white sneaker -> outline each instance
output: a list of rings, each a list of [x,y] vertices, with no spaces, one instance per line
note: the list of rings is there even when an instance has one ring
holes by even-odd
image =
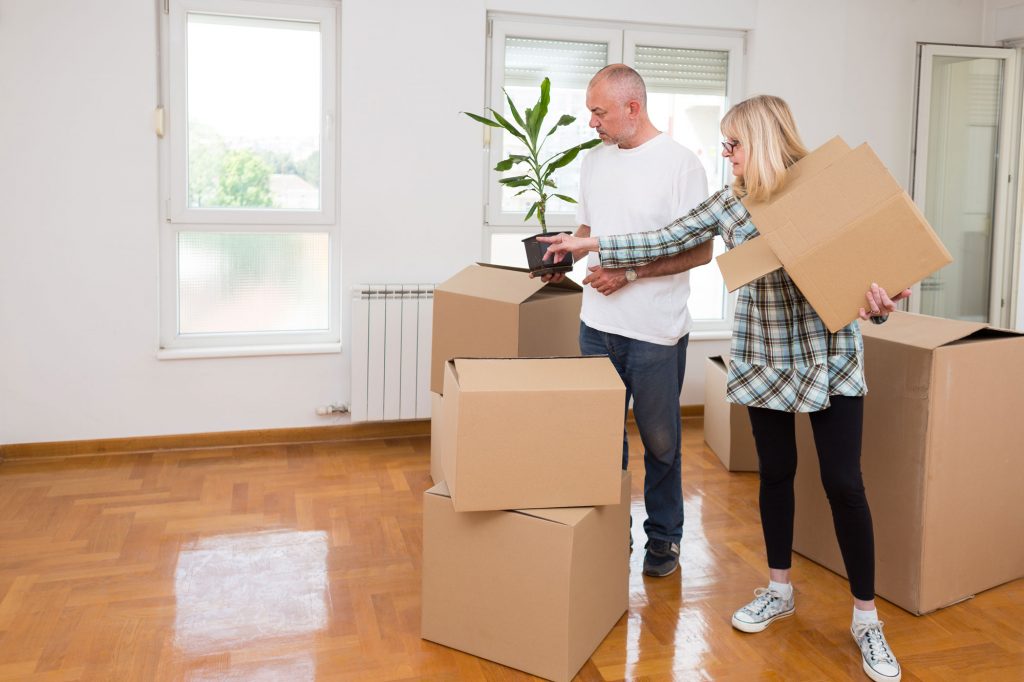
[[[791,594],[788,600],[776,591],[769,588],[756,588],[755,593],[755,599],[735,612],[732,618],[732,626],[741,631],[751,633],[761,632],[776,620],[792,615],[795,610],[795,594]]]
[[[863,669],[867,676],[876,682],[898,682],[901,678],[901,668],[889,646],[882,631],[883,621],[878,621],[870,623],[854,623],[851,627],[851,634],[862,652]]]

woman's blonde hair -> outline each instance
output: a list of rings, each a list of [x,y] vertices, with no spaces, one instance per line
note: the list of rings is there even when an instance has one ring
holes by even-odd
[[[732,186],[733,192],[738,196],[747,196],[758,201],[765,201],[784,185],[787,168],[806,155],[807,151],[801,140],[789,107],[781,98],[769,95],[759,95],[740,102],[730,109],[722,120],[721,129],[725,136],[739,141],[746,151],[746,162],[743,176],[736,178]]]

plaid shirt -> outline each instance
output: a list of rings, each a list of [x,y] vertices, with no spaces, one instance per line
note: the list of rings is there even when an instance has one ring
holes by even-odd
[[[741,287],[737,302],[728,375],[727,401],[741,404],[791,412],[812,412],[829,408],[831,395],[862,396],[867,392],[863,369],[863,343],[856,321],[832,334],[785,271],[780,269]],[[711,196],[686,215],[660,230],[599,238],[602,265],[611,268],[636,266],[689,249],[720,235],[729,249],[759,235],[746,209],[728,187]]]

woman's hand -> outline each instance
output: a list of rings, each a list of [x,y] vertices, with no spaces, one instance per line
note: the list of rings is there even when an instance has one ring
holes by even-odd
[[[547,261],[558,262],[564,257],[566,253],[573,252],[577,257],[581,254],[591,251],[599,251],[599,243],[597,238],[584,238],[563,234],[536,237],[538,242],[549,244],[543,260]]]
[[[867,309],[860,308],[859,315],[861,319],[868,320],[872,317],[886,316],[890,313],[896,310],[896,302],[909,297],[912,293],[910,289],[906,289],[891,298],[887,295],[886,291],[875,283],[872,283],[871,287],[866,294],[868,305]]]

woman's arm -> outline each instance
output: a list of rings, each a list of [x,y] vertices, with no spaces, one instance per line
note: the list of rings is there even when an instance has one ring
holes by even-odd
[[[711,196],[686,215],[661,229],[647,232],[592,238],[582,238],[557,235],[550,237],[539,237],[538,241],[550,243],[545,259],[553,258],[557,260],[567,251],[600,251],[602,267],[623,268],[643,265],[659,258],[689,250],[711,239],[717,234],[723,199],[728,189]]]

